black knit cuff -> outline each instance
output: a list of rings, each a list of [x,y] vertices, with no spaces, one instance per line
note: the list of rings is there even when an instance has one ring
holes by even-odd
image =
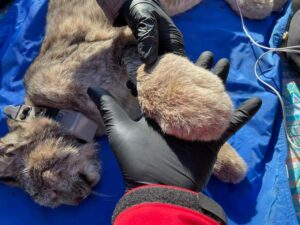
[[[227,218],[224,211],[220,205],[214,201],[203,194],[194,192],[184,189],[171,186],[157,185],[146,185],[129,191],[126,195],[121,198],[117,205],[113,214],[113,223],[120,213],[129,208],[139,204],[146,203],[157,202],[170,204],[179,206],[187,208],[193,210],[210,217],[221,224],[227,224]]]

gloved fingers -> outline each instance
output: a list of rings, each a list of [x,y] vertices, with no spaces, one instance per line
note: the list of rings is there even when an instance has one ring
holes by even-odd
[[[216,74],[223,82],[225,84],[227,79],[230,67],[230,64],[228,59],[224,58],[222,59],[220,59],[217,63],[214,68],[214,74]]]
[[[117,102],[113,96],[107,91],[101,88],[97,87],[90,87],[87,92],[92,101],[96,104],[97,107],[100,112],[105,125],[107,130],[109,131],[111,127],[115,125],[120,126],[121,124],[125,124],[132,122],[132,121],[127,114],[121,107]]]
[[[137,97],[138,95],[137,88],[135,84],[130,80],[129,79],[126,83],[127,88],[130,89],[132,96]]]
[[[184,42],[182,33],[179,30],[174,24],[169,24],[168,28],[167,29],[163,28],[162,27],[159,31],[159,55],[162,55],[166,53],[173,53],[178,55],[185,56],[186,55],[184,47]]]
[[[260,108],[262,104],[262,100],[258,97],[254,97],[246,101],[236,110],[235,111],[231,119],[230,124],[228,128],[224,133],[221,138],[221,144],[225,143],[230,137],[234,134],[250,120],[256,113]]]
[[[136,28],[132,27],[132,29],[136,29],[136,38],[138,42],[138,51],[144,63],[149,65],[154,63],[158,57],[159,38],[158,33],[157,21],[155,17],[151,17],[147,16],[149,17],[142,17],[136,24]]]
[[[198,66],[208,70],[211,70],[213,63],[214,60],[213,53],[209,51],[206,51],[202,53],[197,60],[195,64]]]

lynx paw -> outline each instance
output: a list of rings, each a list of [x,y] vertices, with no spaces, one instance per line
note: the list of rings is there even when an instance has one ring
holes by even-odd
[[[225,143],[220,150],[218,154],[213,173],[217,178],[224,182],[229,183],[233,183],[235,184],[240,182],[245,178],[247,171],[247,166],[245,162],[244,161],[232,147],[232,146],[227,143]]]
[[[167,54],[158,59],[157,63],[153,67],[148,68],[143,65],[138,69],[137,80],[138,97],[143,112],[149,117],[155,120],[160,126],[165,133],[187,140],[200,140],[204,141],[215,140],[219,138],[228,126],[232,113],[232,103],[224,88],[222,81],[217,76],[206,70],[195,65],[183,57],[172,54]]]

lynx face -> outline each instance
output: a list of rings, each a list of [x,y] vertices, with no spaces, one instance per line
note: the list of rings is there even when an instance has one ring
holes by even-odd
[[[40,118],[24,123],[19,123],[13,122],[10,126],[12,130],[9,134],[0,140],[0,180],[12,185],[16,185],[24,189],[38,204],[49,207],[56,207],[61,204],[73,205],[77,205],[91,193],[91,188],[98,183],[100,176],[99,172],[100,168],[96,153],[95,144],[84,144],[80,143],[74,138],[63,133],[59,124],[49,119],[44,118]]]

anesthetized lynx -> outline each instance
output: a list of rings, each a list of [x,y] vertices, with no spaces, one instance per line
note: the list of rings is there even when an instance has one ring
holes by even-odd
[[[95,0],[49,0],[46,35],[39,54],[26,73],[24,80],[26,91],[25,105],[79,111],[98,124],[98,135],[104,134],[104,127],[99,113],[95,105],[89,98],[86,91],[88,87],[98,85],[110,91],[121,105],[132,118],[137,118],[140,114],[139,102],[125,86],[129,76],[133,76],[133,69],[142,64],[134,46],[135,42],[128,28],[115,28],[110,25]],[[8,119],[10,131],[6,136],[0,139],[0,180],[8,184],[21,187],[39,204],[50,207],[56,207],[61,204],[75,205],[88,196],[92,188],[100,180],[100,164],[97,158],[95,143],[84,143],[64,131],[61,124],[48,117],[35,117],[24,122]],[[221,150],[215,166],[214,175],[226,182],[238,182],[243,178],[246,172],[246,164],[229,145],[225,144]],[[177,0],[160,1],[169,13],[182,12],[200,1],[185,1],[189,4],[176,4]],[[224,96],[228,106],[226,110],[214,108],[220,113],[212,113],[211,118],[222,118],[224,112],[224,119],[229,117],[232,110],[230,99],[226,97],[224,87],[219,92]],[[195,66],[189,62],[186,66]],[[201,108],[196,112],[201,115]],[[188,69],[186,79],[189,79]],[[220,106],[207,106],[212,108]],[[217,81],[218,86],[222,83]],[[206,88],[210,87],[208,82]]]

